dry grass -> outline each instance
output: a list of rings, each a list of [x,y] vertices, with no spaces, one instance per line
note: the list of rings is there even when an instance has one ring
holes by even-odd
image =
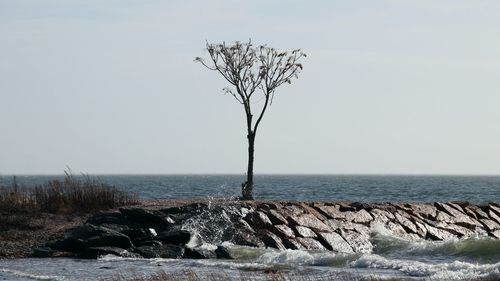
[[[22,187],[18,185],[15,179],[11,185],[7,186],[0,186],[0,211],[4,213],[10,213],[31,212],[36,211],[40,212],[59,213],[67,214],[72,213],[86,213],[115,208],[121,206],[133,204],[137,202],[137,197],[126,192],[120,190],[113,186],[97,182],[88,176],[76,177],[66,171],[65,177],[61,179],[52,180],[45,184],[33,187]]]

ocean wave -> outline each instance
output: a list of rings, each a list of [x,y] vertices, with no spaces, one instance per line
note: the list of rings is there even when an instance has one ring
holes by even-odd
[[[385,269],[390,270],[397,270],[408,276],[423,277],[429,277],[439,280],[443,279],[450,280],[467,280],[477,278],[500,278],[500,262],[495,264],[476,264],[458,261],[455,261],[447,263],[428,263],[412,260],[407,260],[391,259],[374,254],[365,254],[356,260],[350,263],[349,266],[355,268]]]
[[[62,281],[68,281],[69,279],[62,277],[58,276],[46,275],[35,274],[21,271],[19,270],[3,268],[0,268],[0,272],[1,272],[13,275],[19,277],[23,277],[35,280],[41,280]],[[2,279],[5,280],[9,280],[7,279]]]

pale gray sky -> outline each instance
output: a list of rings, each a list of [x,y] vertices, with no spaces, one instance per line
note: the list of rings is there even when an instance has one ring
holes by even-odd
[[[260,128],[256,146],[256,173],[393,173],[416,174],[500,174],[500,1],[422,0],[347,1],[178,1],[84,0],[78,1],[0,0],[0,174],[29,174],[60,173],[68,164],[75,171],[92,173],[244,173],[246,164],[246,145],[243,108],[231,97],[223,94],[221,90],[226,85],[221,77],[193,62],[194,56],[207,56],[203,50],[205,40],[216,42],[252,39],[254,43],[285,49],[302,48],[309,55],[304,62],[304,70],[294,84],[279,89],[275,100]]]

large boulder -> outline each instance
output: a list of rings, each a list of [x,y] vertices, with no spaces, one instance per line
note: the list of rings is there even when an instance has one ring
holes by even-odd
[[[323,245],[325,245],[327,249],[337,252],[344,253],[353,253],[353,250],[351,246],[346,242],[342,236],[335,232],[318,232],[318,234],[319,238]]]
[[[177,245],[166,244],[161,246],[142,246],[134,248],[134,252],[145,258],[163,258],[178,259],[184,257],[185,248],[181,246]]]
[[[188,243],[191,239],[192,235],[189,231],[185,230],[181,230],[177,229],[178,230],[172,230],[159,233],[159,234],[153,239],[161,241],[167,244],[178,245],[184,245]]]
[[[290,219],[293,225],[297,225],[307,227],[315,230],[322,231],[329,231],[330,229],[327,225],[313,215],[311,214],[304,214],[296,216],[294,215],[289,216]]]

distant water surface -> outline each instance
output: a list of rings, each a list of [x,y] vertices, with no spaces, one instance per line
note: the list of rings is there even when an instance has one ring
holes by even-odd
[[[255,177],[255,197],[261,199],[300,200],[317,201],[346,200],[369,202],[422,202],[445,201],[467,201],[477,203],[498,202],[500,198],[500,176],[397,176],[375,175],[261,175]],[[138,194],[141,199],[163,198],[208,197],[208,196],[227,197],[239,195],[244,176],[240,175],[104,175],[90,176],[95,179]],[[36,176],[18,176],[17,180],[20,185],[28,186],[44,183],[57,176]],[[9,184],[12,180],[12,176],[1,176],[0,183]]]

